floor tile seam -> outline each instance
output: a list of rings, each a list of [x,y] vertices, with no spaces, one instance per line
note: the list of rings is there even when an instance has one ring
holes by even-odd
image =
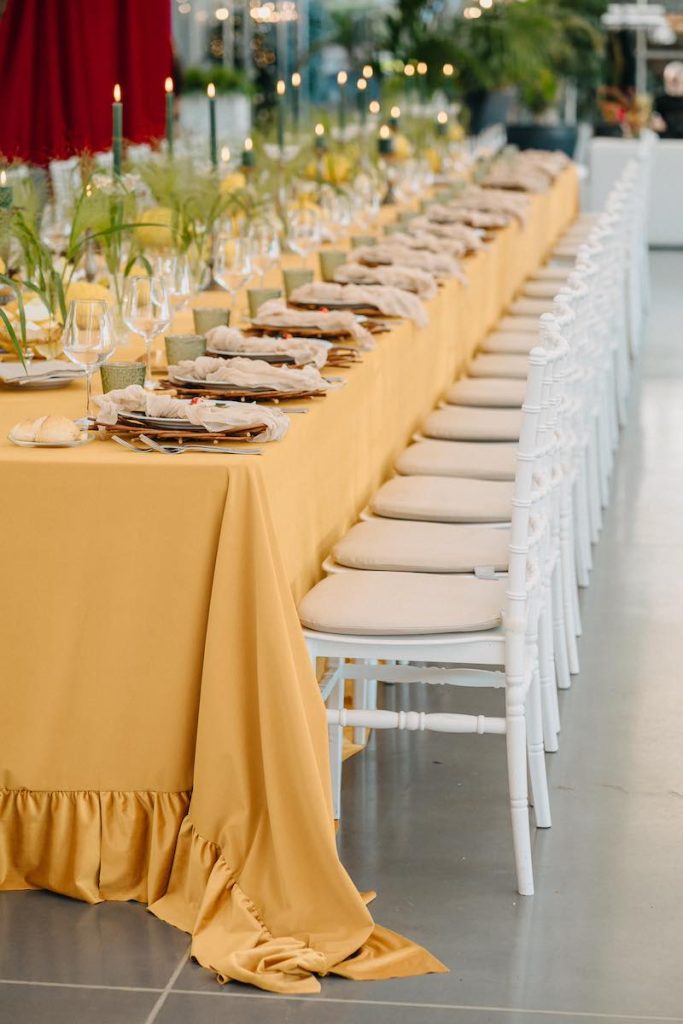
[[[112,985],[91,983],[46,981],[30,979],[10,979],[0,978],[0,985],[17,986],[27,986],[53,988],[68,988],[77,989],[150,993],[161,993],[166,990],[162,987],[140,986]]]
[[[183,954],[171,973],[164,988],[160,993],[143,1024],[153,1024],[157,1019],[174,985],[188,961],[191,954],[191,946],[189,942]]]
[[[280,1001],[310,1002],[339,1005],[383,1007],[434,1010],[452,1010],[487,1013],[515,1013],[542,1016],[556,1016],[570,1018],[615,1020],[627,1024],[634,1022],[673,1024],[680,1024],[683,1020],[682,1016],[642,1015],[588,1011],[479,1005],[471,1004],[432,1003],[389,1000],[372,1000],[350,999],[310,995],[294,995],[270,993],[259,991],[242,992],[230,991],[229,986],[221,988],[216,991],[174,988],[170,994],[207,997],[223,997]]]

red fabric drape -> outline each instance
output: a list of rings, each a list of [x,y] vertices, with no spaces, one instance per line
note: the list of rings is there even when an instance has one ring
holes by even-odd
[[[109,148],[111,141],[113,84],[121,83],[124,104],[123,129],[125,138],[139,143],[164,135],[164,78],[171,73],[171,23],[170,0],[9,0],[0,22],[0,154],[40,163],[85,149],[96,151]]]

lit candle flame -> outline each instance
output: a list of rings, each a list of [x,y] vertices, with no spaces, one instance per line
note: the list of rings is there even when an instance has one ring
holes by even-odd
[[[404,74],[408,77],[412,77],[415,73],[415,67],[411,64],[407,64],[404,68]]]
[[[444,111],[440,111],[437,115],[437,122],[442,125],[448,123],[448,114]]]
[[[214,99],[216,94],[215,86],[214,83],[209,83],[207,86],[207,95],[209,99]]]
[[[174,89],[174,85],[173,80],[170,76],[165,79],[165,92],[170,95]]]
[[[390,113],[391,118],[396,119],[400,118],[401,111],[399,106],[392,106]]]
[[[423,75],[427,74],[428,66],[426,62],[422,61],[417,63],[417,72],[419,75]]]
[[[365,91],[367,88],[367,81],[364,77],[357,80],[357,89],[360,91]]]
[[[7,177],[6,172],[3,170],[0,174],[0,186],[4,186],[6,185]]]
[[[369,105],[369,112],[372,114],[378,114],[380,111],[380,103],[376,100],[372,100]]]
[[[454,69],[453,64],[447,63],[443,65],[443,74],[447,77],[451,77],[454,73]]]
[[[325,126],[321,123],[316,123],[314,130],[316,136],[321,137],[325,134]]]
[[[246,137],[244,143],[244,152],[248,152],[252,151],[253,147],[253,141],[251,137]]]
[[[301,84],[302,80],[302,75],[298,72],[293,72],[291,76],[291,84],[293,88],[299,88]]]
[[[276,91],[278,96],[283,96],[286,91],[286,83],[282,80],[278,80],[276,86]]]
[[[338,86],[342,87],[346,85],[348,80],[348,75],[346,71],[343,70],[338,72],[337,78],[337,82]]]
[[[390,128],[386,125],[382,125],[379,130],[379,137],[383,139],[388,139],[390,136]]]
[[[114,85],[113,94],[114,102],[119,103],[121,102],[121,88],[118,83]]]
[[[230,161],[231,153],[229,147],[226,145],[221,148],[221,158],[222,162],[227,163]]]
[[[365,79],[369,79],[373,77],[373,67],[367,63],[362,70],[362,74]]]

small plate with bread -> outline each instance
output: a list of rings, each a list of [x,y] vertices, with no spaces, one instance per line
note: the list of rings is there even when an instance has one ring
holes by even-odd
[[[8,435],[8,439],[17,446],[32,447],[67,448],[78,446],[94,440],[94,435],[88,433],[87,429],[77,422],[61,415],[45,415],[33,420],[27,419],[14,425]]]

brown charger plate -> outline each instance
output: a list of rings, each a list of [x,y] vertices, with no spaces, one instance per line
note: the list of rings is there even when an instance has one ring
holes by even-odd
[[[217,433],[212,432],[184,431],[176,429],[164,429],[142,425],[135,425],[119,423],[112,425],[92,421],[93,428],[106,435],[123,434],[133,437],[143,434],[156,439],[169,440],[210,441],[218,441],[222,440],[233,442],[239,440],[249,441],[266,429],[266,424],[256,424],[247,428],[242,426],[228,429]]]
[[[270,391],[229,391],[225,389],[195,388],[166,379],[159,382],[162,389],[172,391],[179,397],[186,397],[190,398],[203,397],[228,401],[249,401],[254,403],[262,401],[277,402],[327,396],[327,392],[318,390],[306,390],[285,393],[276,390]]]

